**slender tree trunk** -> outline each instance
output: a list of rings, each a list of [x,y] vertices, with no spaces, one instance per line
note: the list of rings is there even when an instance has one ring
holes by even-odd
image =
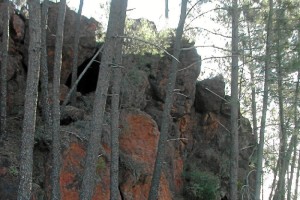
[[[43,119],[46,125],[45,126],[45,131],[49,133],[49,135],[52,133],[51,128],[52,128],[51,115],[49,99],[48,80],[48,73],[47,56],[48,58],[47,49],[47,43],[46,45],[47,37],[47,30],[48,12],[49,2],[48,0],[44,0],[43,4],[42,5],[41,30],[41,72],[40,77],[41,87],[41,91],[42,111]]]
[[[294,171],[296,157],[297,151],[298,138],[297,137],[299,133],[299,128],[300,128],[299,124],[300,122],[298,121],[297,112],[298,112],[297,105],[299,105],[298,100],[299,102],[299,97],[298,99],[299,94],[300,70],[298,70],[297,82],[296,84],[294,108],[294,122],[295,126],[293,136],[292,135],[292,140],[294,144],[294,157],[293,162],[291,166],[292,170],[291,171],[291,175],[290,180],[288,186],[288,200],[291,199],[291,189]],[[300,163],[300,152],[299,154],[297,171],[296,180],[296,184],[294,196],[295,197],[297,198],[298,192],[298,186]],[[299,51],[299,56],[300,54],[300,49]],[[300,36],[300,31],[299,34]]]
[[[291,200],[292,198],[291,199],[292,193],[292,185],[294,178],[295,169],[297,154],[297,145],[298,143],[296,138],[295,142],[294,140],[291,145],[293,145],[293,154],[292,161],[290,169],[291,169],[290,175],[288,179],[287,188],[287,199]]]
[[[111,157],[110,180],[110,200],[119,200],[119,188],[118,190],[119,182],[119,109],[120,93],[120,89],[122,77],[122,66],[121,68],[122,60],[122,52],[123,38],[118,37],[115,42],[121,47],[116,49],[115,54],[115,58],[114,62],[112,66],[113,67],[112,72],[113,72],[112,77],[112,100],[111,105],[112,109],[111,114],[111,129],[112,133],[111,138]],[[124,23],[122,26],[118,27],[118,33],[123,36],[124,32]],[[122,12],[120,18],[125,20],[126,16],[126,12]],[[124,7],[127,7],[127,0],[126,0],[126,4],[124,1]]]
[[[178,26],[176,30],[176,35],[173,54],[174,56],[170,69],[167,87],[166,92],[166,96],[165,103],[163,109],[161,127],[159,140],[156,159],[151,185],[148,200],[158,200],[158,193],[162,167],[164,161],[165,155],[165,150],[166,142],[168,134],[169,120],[170,115],[171,107],[173,103],[173,93],[176,81],[178,61],[174,59],[179,58],[182,38],[184,26],[186,17],[187,5],[188,0],[182,0],[181,5],[181,12]]]
[[[73,60],[72,77],[72,81],[71,85],[72,87],[75,86],[75,88],[72,94],[71,95],[71,105],[75,105],[76,101],[77,85],[76,87],[75,83],[77,79],[77,75],[78,59],[78,52],[80,33],[80,28],[81,16],[83,5],[83,0],[80,0],[79,8],[76,19],[76,26],[74,40],[74,49]]]
[[[41,43],[40,4],[40,0],[28,0],[29,8],[29,14],[30,18],[29,23],[29,31],[30,37],[28,53],[29,52],[28,68],[26,86],[25,100],[24,107],[24,119],[23,124],[22,143],[21,147],[20,168],[20,181],[18,191],[18,200],[29,200],[31,197],[32,181],[33,159],[33,155],[34,137],[36,121],[36,114],[38,94],[38,85],[40,69],[40,53]]]
[[[165,0],[165,18],[169,18],[169,5],[167,4],[169,4],[168,0]]]
[[[251,64],[249,68],[250,72],[251,93],[251,110],[252,114],[253,132],[254,136],[256,140],[256,143],[258,143],[258,136],[257,129],[258,131],[257,122],[257,114],[256,97],[256,88],[254,74],[254,66]],[[249,55],[251,59],[253,57],[252,44],[251,39],[249,39],[248,42],[249,48],[250,50]],[[248,37],[251,38],[250,26],[248,20],[247,21],[247,27]],[[248,15],[244,16],[247,17],[247,16]]]
[[[277,190],[275,191],[274,200],[284,200],[285,194],[285,177],[288,165],[285,165],[286,151],[287,136],[286,133],[284,117],[283,97],[282,70],[282,58],[281,39],[281,26],[282,20],[280,20],[284,15],[283,9],[281,7],[281,1],[279,0],[278,3],[279,8],[277,8],[276,13],[276,28],[277,32],[276,37],[277,41],[276,42],[276,46],[277,52],[276,50],[277,76],[278,93],[279,107],[280,139],[279,160],[279,173],[277,186]]]
[[[279,169],[279,160],[277,160],[275,169],[273,173],[274,173],[274,177],[272,182],[270,195],[269,196],[269,200],[272,200],[274,196],[273,193],[275,191],[276,187],[276,182]]]
[[[102,57],[102,61],[100,65],[99,77],[98,80],[95,97],[94,104],[92,123],[91,132],[88,146],[84,172],[83,179],[81,187],[81,195],[80,193],[81,200],[90,200],[92,197],[95,181],[96,164],[99,153],[99,150],[101,145],[102,125],[104,117],[106,102],[110,76],[111,72],[111,68],[115,62],[116,56],[115,52],[119,49],[122,49],[122,43],[117,39],[123,32],[125,25],[125,20],[127,5],[127,0],[112,0],[111,3],[110,12],[105,44],[104,45],[104,51]]]
[[[59,10],[57,21],[56,37],[55,46],[54,66],[53,73],[54,71],[53,78],[53,94],[52,98],[53,102],[52,112],[53,120],[52,146],[52,160],[53,164],[52,173],[52,195],[51,200],[60,200],[60,184],[59,180],[60,174],[61,156],[60,131],[60,82],[61,71],[62,59],[63,37],[64,25],[66,9],[66,0],[61,0]]]
[[[265,76],[264,81],[263,104],[261,122],[260,135],[258,148],[257,155],[257,163],[256,170],[257,168],[256,177],[255,196],[255,200],[260,200],[261,186],[262,181],[263,165],[262,167],[263,159],[264,137],[266,121],[266,117],[268,104],[269,88],[269,76],[271,56],[270,52],[271,44],[272,31],[273,5],[273,0],[269,0],[269,12],[267,25],[266,32],[267,32],[266,45],[265,67],[264,72]]]
[[[232,3],[232,54],[231,85],[231,147],[230,170],[230,200],[237,200],[238,198],[237,184],[238,180],[238,160],[239,156],[238,139],[238,112],[239,108],[238,89],[238,79],[239,75],[238,74],[239,70],[238,57],[239,52],[238,47],[239,40],[238,35],[238,28],[239,14],[237,0],[233,0]]]
[[[0,100],[1,106],[1,111],[0,109],[1,114],[0,127],[0,141],[7,138],[6,126],[7,122],[7,71],[8,66],[9,50],[9,24],[10,14],[9,10],[10,4],[8,0],[5,1],[5,6],[3,20],[3,28],[2,43],[1,54],[2,52],[1,71],[1,91],[0,95],[1,102]]]
[[[293,200],[297,200],[298,198],[298,186],[299,182],[300,170],[300,149],[298,152],[298,162],[297,171],[296,178],[296,182],[295,186],[296,185],[295,189],[294,196]]]

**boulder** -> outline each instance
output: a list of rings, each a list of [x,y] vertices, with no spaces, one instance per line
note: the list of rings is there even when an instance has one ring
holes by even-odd
[[[172,109],[172,116],[177,117],[182,116],[187,113],[191,113],[191,108],[193,105],[195,97],[195,84],[200,72],[201,62],[201,57],[198,55],[196,50],[192,48],[192,49],[182,51],[179,58],[178,69],[175,88],[174,95],[174,101]],[[153,91],[153,95],[159,100],[163,102],[165,101],[166,92],[166,88],[168,80],[170,66],[171,68],[172,58],[169,56],[164,56],[156,63],[152,63],[151,68],[151,73],[149,77],[150,84]],[[182,47],[190,47],[194,44],[184,43]],[[172,50],[169,51],[172,52]]]
[[[123,198],[131,200],[140,199],[147,199],[150,188],[153,170],[155,162],[157,147],[159,136],[158,128],[156,122],[151,117],[151,116],[142,111],[130,109],[131,110],[123,110],[121,116],[121,126],[122,130],[119,138],[120,144],[121,158],[120,162],[121,166],[121,180],[123,180],[120,184],[120,188]],[[160,190],[159,194],[160,198],[158,199],[169,200],[173,198],[169,187],[169,184],[164,174],[163,174],[161,178]]]
[[[199,80],[196,84],[195,107],[196,111],[201,113],[208,112],[212,112],[219,113],[221,108],[221,106],[225,96],[225,83],[223,78],[221,75],[210,79],[207,79],[200,81]]]
[[[70,73],[71,73],[74,54],[73,52],[76,18],[77,13],[68,7],[67,7],[66,11],[64,31],[63,40],[63,51],[61,71],[61,83],[65,84]],[[102,29],[101,25],[93,18],[89,19],[82,15],[80,25],[80,40],[78,50],[79,50],[78,57],[78,66],[82,63],[87,59],[91,57],[97,48],[96,37],[100,36],[95,33]],[[48,61],[49,77],[51,81],[53,77],[53,72],[55,49],[55,36],[56,32],[58,11],[59,3],[49,2],[48,19],[47,39]],[[27,49],[25,49],[23,53],[25,57],[24,60],[27,65],[28,62]],[[29,37],[26,33],[25,40],[25,44],[29,44]]]

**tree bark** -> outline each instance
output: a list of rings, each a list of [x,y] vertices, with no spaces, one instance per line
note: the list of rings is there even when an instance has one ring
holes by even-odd
[[[3,28],[2,43],[1,54],[2,52],[1,71],[1,91],[0,96],[1,102],[0,100],[1,106],[1,111],[0,109],[1,114],[0,127],[0,141],[1,141],[7,138],[6,126],[7,122],[7,70],[8,66],[9,50],[9,26],[10,12],[9,10],[10,4],[8,0],[6,0],[5,3],[5,7],[4,11],[5,15],[3,17]]]
[[[298,152],[298,164],[297,169],[296,180],[296,184],[294,185],[296,185],[295,189],[294,196],[293,200],[297,200],[298,198],[298,187],[297,187],[299,182],[300,170],[300,149]]]
[[[112,66],[113,67],[112,72],[113,72],[112,79],[112,100],[111,105],[112,109],[111,114],[111,129],[112,133],[111,138],[111,157],[110,180],[110,200],[119,200],[119,188],[118,190],[119,182],[119,109],[120,93],[120,89],[122,77],[122,69],[121,65],[122,61],[122,52],[123,38],[119,37],[120,38],[116,38],[116,42],[120,48],[117,48],[115,52],[115,57],[114,62]],[[119,27],[118,33],[122,36],[124,33],[125,24],[121,24],[123,25]],[[126,18],[126,12],[122,12],[123,16],[119,16],[122,20]],[[126,8],[127,6],[127,0],[126,1]]]
[[[20,163],[20,181],[18,191],[18,200],[29,200],[31,197],[32,182],[33,160],[34,135],[35,131],[36,119],[36,114],[38,94],[38,85],[40,69],[40,57],[41,39],[41,35],[40,0],[28,0],[29,8],[29,14],[30,18],[29,23],[29,32],[30,36],[29,47],[29,53],[28,68],[26,86],[25,100],[24,107],[24,116],[22,138],[21,152]]]
[[[74,49],[73,60],[72,77],[72,81],[71,85],[72,87],[75,86],[73,93],[71,95],[71,105],[75,105],[76,101],[77,85],[76,87],[75,83],[77,79],[78,56],[78,51],[80,35],[80,28],[81,16],[83,5],[83,0],[80,0],[79,9],[76,18],[76,26],[74,40]]]
[[[91,200],[95,183],[95,178],[96,164],[99,153],[100,145],[101,147],[102,124],[104,120],[104,115],[105,109],[110,76],[111,72],[111,68],[115,62],[116,56],[115,52],[119,49],[122,49],[122,44],[119,40],[115,39],[122,34],[125,24],[125,20],[127,5],[127,0],[112,0],[111,3],[110,12],[105,44],[104,45],[104,49],[100,66],[99,76],[95,96],[93,114],[91,130],[88,147],[82,184],[81,187],[81,195],[80,193],[81,200]]]
[[[266,121],[266,117],[268,105],[269,87],[269,76],[271,57],[271,52],[270,54],[272,32],[273,4],[273,0],[269,0],[269,11],[267,25],[266,30],[267,34],[266,43],[265,67],[264,72],[264,83],[263,102],[262,115],[261,120],[261,124],[259,142],[257,154],[256,178],[255,193],[255,200],[259,200],[260,198],[261,189],[262,177],[263,170],[262,165],[263,160],[264,138],[265,129]]]
[[[282,58],[281,39],[281,23],[282,23],[281,19],[284,15],[283,9],[281,7],[281,1],[279,0],[278,3],[279,8],[277,8],[276,13],[276,28],[277,32],[276,37],[276,49],[277,79],[279,107],[279,113],[280,135],[280,141],[279,158],[278,156],[279,162],[279,173],[278,177],[277,190],[275,191],[274,200],[284,200],[285,194],[285,177],[288,165],[285,165],[286,151],[287,136],[286,133],[284,117],[283,96],[282,72]]]
[[[238,178],[238,160],[239,156],[238,135],[238,112],[239,108],[238,89],[238,78],[239,78],[238,74],[239,70],[238,57],[239,52],[238,47],[239,40],[238,33],[238,26],[239,16],[238,5],[237,0],[233,0],[232,3],[232,53],[231,86],[231,147],[230,170],[230,200],[237,200],[238,198],[237,186]]]
[[[43,4],[42,4],[41,29],[41,72],[40,76],[41,92],[42,112],[43,119],[45,123],[45,132],[49,133],[49,135],[53,132],[51,131],[52,127],[51,114],[50,107],[49,94],[48,90],[49,86],[48,77],[48,73],[47,56],[48,58],[47,49],[47,43],[46,45],[47,37],[47,30],[48,12],[49,2],[48,0],[44,0]]]
[[[256,140],[256,143],[258,143],[258,136],[257,129],[258,131],[257,122],[257,114],[256,97],[256,89],[254,73],[254,68],[252,64],[249,68],[250,72],[251,91],[251,106],[253,129],[253,133]],[[249,52],[250,50],[249,55],[251,59],[253,56],[252,46],[251,39],[249,39]],[[248,20],[247,21],[247,28],[248,36],[251,37],[250,28],[250,26]]]
[[[61,0],[59,10],[57,21],[55,48],[53,76],[53,92],[52,99],[53,103],[52,110],[53,121],[52,146],[52,160],[53,164],[51,182],[52,180],[52,195],[51,200],[60,200],[60,184],[59,180],[60,176],[61,154],[60,131],[60,82],[61,71],[62,59],[63,37],[64,25],[66,9],[66,0]]]
[[[162,167],[164,161],[165,155],[165,150],[166,142],[168,134],[169,120],[170,115],[171,107],[173,103],[173,94],[175,86],[176,80],[178,61],[175,59],[178,59],[180,54],[181,43],[183,32],[186,17],[187,5],[188,0],[182,0],[181,5],[181,12],[178,26],[176,30],[176,35],[174,47],[174,51],[173,56],[176,57],[172,59],[172,63],[170,69],[170,73],[167,86],[165,103],[163,107],[163,111],[162,118],[160,134],[155,165],[152,180],[148,200],[158,200],[158,193]]]

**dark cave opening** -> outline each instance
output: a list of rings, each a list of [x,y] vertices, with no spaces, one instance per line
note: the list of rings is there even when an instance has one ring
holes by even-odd
[[[79,82],[77,86],[77,91],[84,95],[89,94],[87,93],[95,92],[96,90],[98,78],[100,64],[99,61],[100,56],[98,56],[98,60],[94,60],[83,76],[81,80]],[[92,59],[92,57],[87,59],[78,67],[77,77],[79,77],[82,72],[83,72],[85,68],[89,63]],[[70,88],[71,88],[71,84],[72,74],[71,72],[65,84],[66,85]]]

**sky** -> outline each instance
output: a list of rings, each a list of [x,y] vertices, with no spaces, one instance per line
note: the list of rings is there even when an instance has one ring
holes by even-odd
[[[180,10],[181,0],[169,0],[169,18],[165,19],[165,0],[128,0],[128,4],[127,9],[129,10],[126,17],[134,19],[141,18],[145,18],[155,23],[158,30],[166,28],[175,28],[177,27],[180,15]],[[199,79],[207,78],[213,75],[216,75],[222,71],[221,69],[216,70],[216,68],[219,68],[219,64],[215,61],[208,59],[213,56],[223,56],[219,53],[221,52],[217,53],[210,47],[203,48],[203,46],[211,46],[212,42],[217,46],[224,47],[225,43],[224,38],[220,38],[217,36],[211,36],[210,39],[199,36],[196,39],[195,46],[202,46],[202,47],[197,48],[198,53],[200,54],[203,60],[201,68],[201,74],[199,77]],[[100,4],[108,1],[104,0],[90,0],[88,1],[84,1],[83,11],[83,15],[88,17],[92,17],[99,21],[103,23],[107,23],[107,16],[103,13],[100,12]],[[194,21],[194,24],[199,25],[203,28],[208,29],[212,31],[218,28],[216,23],[212,21],[209,17]],[[75,10],[79,7],[79,0],[67,0],[68,6]],[[211,3],[207,3],[202,5],[202,9],[203,11],[212,9],[215,5]]]
[[[153,0],[149,1],[143,0],[128,0],[128,7],[127,5],[128,10],[127,15],[130,18],[146,18],[150,20],[156,22],[154,23],[161,27],[165,25],[164,10],[165,5],[164,0]],[[88,17],[93,17],[99,20],[99,14],[100,4],[106,2],[106,0],[92,0],[88,1],[84,1],[83,14]],[[171,25],[171,27],[176,27],[179,19],[179,12],[181,0],[172,0],[169,4],[170,7],[168,25]],[[72,8],[76,9],[79,4],[79,0],[68,0],[68,5]]]

